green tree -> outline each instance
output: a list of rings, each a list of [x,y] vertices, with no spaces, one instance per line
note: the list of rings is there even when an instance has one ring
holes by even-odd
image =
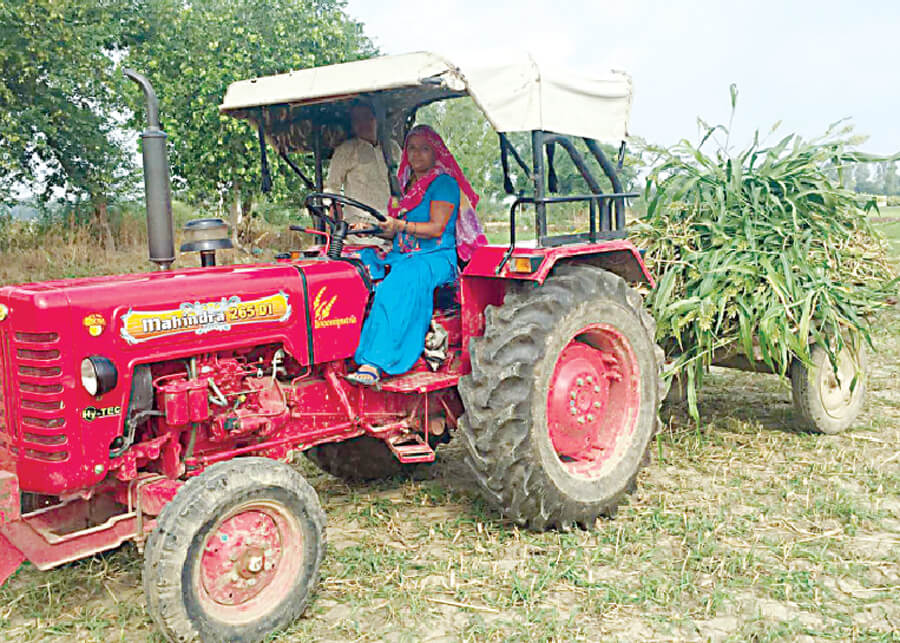
[[[855,188],[856,192],[871,194],[877,191],[877,187],[876,182],[872,180],[870,168],[869,164],[865,163],[860,163],[855,166],[853,176],[854,174]]]
[[[260,162],[257,135],[247,123],[219,114],[218,107],[231,81],[363,58],[373,53],[373,47],[362,31],[362,26],[345,15],[342,2],[335,0],[198,0],[159,0],[149,3],[140,24],[142,34],[130,48],[127,63],[150,78],[160,98],[161,119],[171,142],[170,160],[174,176],[193,203],[229,206],[236,220],[238,212],[247,213],[260,194]],[[288,168],[274,172],[274,197],[283,199],[303,189]]]
[[[877,164],[877,184],[879,187],[878,193],[886,195],[894,195],[898,193],[898,187],[900,187],[900,180],[896,174],[896,162],[881,162]]]
[[[128,175],[130,164],[115,136],[116,115],[122,113],[121,82],[114,73],[116,56],[120,55],[121,31],[134,11],[130,0],[101,0],[93,2],[78,0],[4,0],[0,5],[0,187],[0,200],[10,202],[23,187],[45,201],[53,195],[87,200],[108,246],[113,243],[107,216],[107,205]]]

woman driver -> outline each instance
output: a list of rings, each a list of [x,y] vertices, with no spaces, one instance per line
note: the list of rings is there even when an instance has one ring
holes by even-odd
[[[384,274],[384,264],[390,265],[390,272],[377,287],[370,312],[363,326],[359,345],[353,358],[360,368],[347,376],[347,380],[366,385],[377,383],[382,373],[394,375],[408,371],[421,354],[433,311],[433,292],[436,287],[454,281],[457,276],[457,256],[467,261],[475,247],[487,243],[474,214],[478,198],[440,136],[430,126],[418,125],[408,133],[397,175],[405,193],[398,204],[390,204],[388,221],[379,224],[387,235],[393,236],[393,248],[383,260],[370,251],[361,256],[376,279]]]

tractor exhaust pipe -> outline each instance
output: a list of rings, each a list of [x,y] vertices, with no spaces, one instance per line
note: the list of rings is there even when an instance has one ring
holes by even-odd
[[[157,264],[159,270],[168,270],[174,260],[174,241],[170,183],[166,147],[166,134],[160,128],[158,100],[151,84],[144,76],[130,69],[124,69],[125,76],[139,85],[143,90],[147,105],[147,127],[141,134],[149,249],[149,260]]]

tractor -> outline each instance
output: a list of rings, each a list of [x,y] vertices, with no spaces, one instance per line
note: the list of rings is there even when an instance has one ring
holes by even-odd
[[[126,71],[145,93],[149,123],[142,135],[150,256],[158,271],[7,286],[0,291],[0,583],[25,561],[43,571],[132,541],[144,556],[143,579],[147,611],[167,639],[258,640],[301,615],[316,584],[325,549],[325,516],[314,489],[289,462],[302,454],[326,472],[347,480],[374,480],[429,465],[441,443],[458,438],[485,500],[511,521],[534,530],[590,526],[632,490],[658,424],[662,358],[638,285],[654,283],[625,231],[626,192],[599,142],[622,142],[631,101],[631,80],[622,72],[589,79],[540,68],[532,59],[466,71],[431,53],[376,58],[236,82],[227,91],[220,112],[247,121],[258,136],[264,169],[268,147],[306,183],[305,207],[314,224],[291,226],[314,235],[315,243],[256,264],[217,265],[216,251],[230,246],[226,225],[216,218],[188,223],[181,251],[201,253],[201,267],[171,269],[175,257],[165,133],[160,129],[158,101],[146,77]],[[470,95],[497,132],[507,189],[513,160],[532,189],[511,195],[509,243],[482,246],[460,268],[458,282],[436,289],[432,324],[420,359],[410,371],[369,388],[346,381],[372,294],[377,287],[348,237],[341,205],[357,206],[378,222],[385,215],[346,196],[323,192],[323,163],[348,133],[348,107],[361,96],[376,106],[381,140],[403,140],[421,106]],[[585,194],[551,195],[554,153],[561,147],[571,158],[586,184]],[[564,234],[551,234],[547,211],[562,204],[580,205],[584,225]],[[534,240],[516,242],[517,220],[533,211]],[[530,132],[531,159],[523,158],[507,135]],[[604,193],[583,154],[591,154],[613,187]],[[314,155],[314,177],[304,174],[300,154]]]

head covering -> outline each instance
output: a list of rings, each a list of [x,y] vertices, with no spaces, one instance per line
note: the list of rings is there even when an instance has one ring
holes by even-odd
[[[430,184],[441,174],[450,175],[456,180],[460,189],[460,202],[456,225],[456,233],[457,255],[464,261],[468,261],[476,248],[488,243],[475,211],[479,198],[466,178],[441,137],[429,125],[416,125],[407,135],[397,175],[401,186],[405,186],[412,175],[412,169],[409,163],[406,148],[410,137],[414,135],[423,137],[434,152],[435,162],[431,170],[409,187],[398,202],[392,200],[389,206],[389,212],[392,216],[404,218],[406,213],[420,204]]]

